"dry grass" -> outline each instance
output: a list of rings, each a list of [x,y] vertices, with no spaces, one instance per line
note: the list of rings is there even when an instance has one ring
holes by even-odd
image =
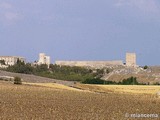
[[[111,85],[106,85],[104,86],[99,86],[101,87],[108,90],[113,90],[115,92],[127,93],[140,94],[151,94],[155,95],[156,93],[160,91],[160,87],[158,86],[147,86],[133,85],[128,86],[130,85],[117,85],[113,86],[115,85],[109,86]]]
[[[52,88],[66,90],[68,90],[81,91],[78,89],[66,86],[61,84],[51,83],[28,83],[24,82],[23,84],[29,85],[40,86]]]
[[[121,80],[126,79],[132,76],[136,77],[138,81],[139,82],[141,82],[144,83],[142,82],[146,83],[151,82],[149,83],[156,82],[158,81],[155,81],[155,77],[154,77],[150,74],[149,76],[148,73],[140,73],[138,74],[115,74],[111,76],[110,76],[108,80],[119,82],[117,81],[123,81]]]
[[[124,117],[125,113],[160,113],[160,100],[156,98],[152,95],[127,94],[113,93],[105,93],[87,92],[62,89],[57,89],[53,87],[46,87],[31,85],[14,85],[10,83],[0,82],[0,119],[5,120],[13,119],[14,120],[71,120],[122,120],[129,119]],[[107,88],[102,88],[105,89]]]
[[[158,91],[159,93],[160,89],[160,86],[153,86],[149,85],[151,86],[137,85],[89,85],[81,84],[77,84],[76,87],[78,88],[82,88],[80,89],[86,90],[98,92],[104,92],[109,93],[107,92],[118,93],[122,93],[137,94],[145,94],[156,95]]]

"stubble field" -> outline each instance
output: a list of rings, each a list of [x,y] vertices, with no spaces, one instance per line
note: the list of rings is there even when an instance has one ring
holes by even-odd
[[[135,113],[144,114],[144,113],[151,114],[160,114],[160,99],[155,97],[153,94],[133,94],[113,92],[107,92],[103,93],[84,90],[64,89],[44,86],[28,85],[13,85],[12,83],[0,82],[0,119],[5,120],[11,119],[12,120],[22,120],[20,119],[27,120],[125,120],[132,119],[130,118],[125,118],[125,114],[127,113],[131,114]]]

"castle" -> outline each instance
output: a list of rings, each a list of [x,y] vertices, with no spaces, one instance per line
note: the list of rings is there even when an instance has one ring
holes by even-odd
[[[133,67],[137,67],[136,60],[136,53],[126,53],[126,63],[124,64],[122,60],[106,61],[55,61],[56,66],[57,65],[64,66],[73,66],[86,67],[97,68],[101,68],[113,66],[122,66]],[[0,67],[8,67],[10,64],[10,66],[16,64],[18,59],[23,62],[25,62],[25,58],[24,57],[8,56],[0,56]],[[46,64],[48,67],[48,69],[50,64],[51,64],[50,56],[46,56],[45,53],[40,53],[39,56],[39,60],[35,64],[41,65],[42,64]]]
[[[122,60],[116,60],[112,61],[55,61],[55,64],[62,66],[74,66],[85,67],[98,68],[102,68],[112,66],[124,66],[124,64]],[[136,62],[136,54],[134,53],[126,53],[126,66],[129,67],[137,67]]]
[[[0,56],[0,66],[1,68],[5,68],[9,66],[11,66],[17,63],[18,59],[19,60],[22,62],[26,62],[25,58],[24,57],[16,56]]]
[[[103,68],[109,66],[118,66],[123,65],[123,62],[121,60],[117,60],[115,61],[56,61],[55,64],[62,66],[75,66],[84,67],[99,68]]]
[[[50,56],[46,56],[45,53],[40,53],[39,56],[38,65],[44,64],[48,65],[48,68],[51,63],[50,60]]]

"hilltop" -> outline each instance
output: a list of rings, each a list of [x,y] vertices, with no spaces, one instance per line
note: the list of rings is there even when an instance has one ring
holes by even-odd
[[[97,77],[107,81],[113,81],[118,82],[128,78],[132,76],[137,78],[137,81],[141,83],[150,84],[160,83],[160,66],[150,66],[145,69],[142,67],[136,67],[116,66],[108,67],[101,69],[93,69],[91,68],[79,67],[63,66],[51,65],[51,68],[48,69],[47,66],[43,65],[35,67],[34,67],[27,65],[23,65],[23,64],[19,66],[17,65],[12,66],[7,69],[9,71],[18,72],[22,72],[22,74],[20,73],[16,73],[8,72],[0,70],[0,76],[3,75],[14,77],[14,76],[18,76],[24,80],[24,82],[36,82],[41,83],[50,82],[54,82],[62,84],[67,84],[65,85],[71,86],[74,84],[74,80],[76,82],[80,82],[89,78],[90,79]],[[26,68],[28,70],[27,74],[23,74],[23,73]],[[30,69],[27,68],[29,67]],[[32,77],[32,81],[31,79]]]
[[[160,83],[160,66],[151,66],[146,69],[141,68],[143,67],[122,67],[112,68],[112,71],[109,73],[105,73],[103,77],[101,78],[105,80],[116,81],[123,81],[121,80],[126,79],[132,76],[137,78],[138,82],[153,84],[157,82]]]

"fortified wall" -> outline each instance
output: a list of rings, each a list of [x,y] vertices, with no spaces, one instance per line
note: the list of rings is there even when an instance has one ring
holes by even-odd
[[[119,60],[115,61],[56,61],[55,64],[62,66],[75,66],[86,67],[99,68],[103,68],[109,66],[116,66],[123,65],[123,61]]]

